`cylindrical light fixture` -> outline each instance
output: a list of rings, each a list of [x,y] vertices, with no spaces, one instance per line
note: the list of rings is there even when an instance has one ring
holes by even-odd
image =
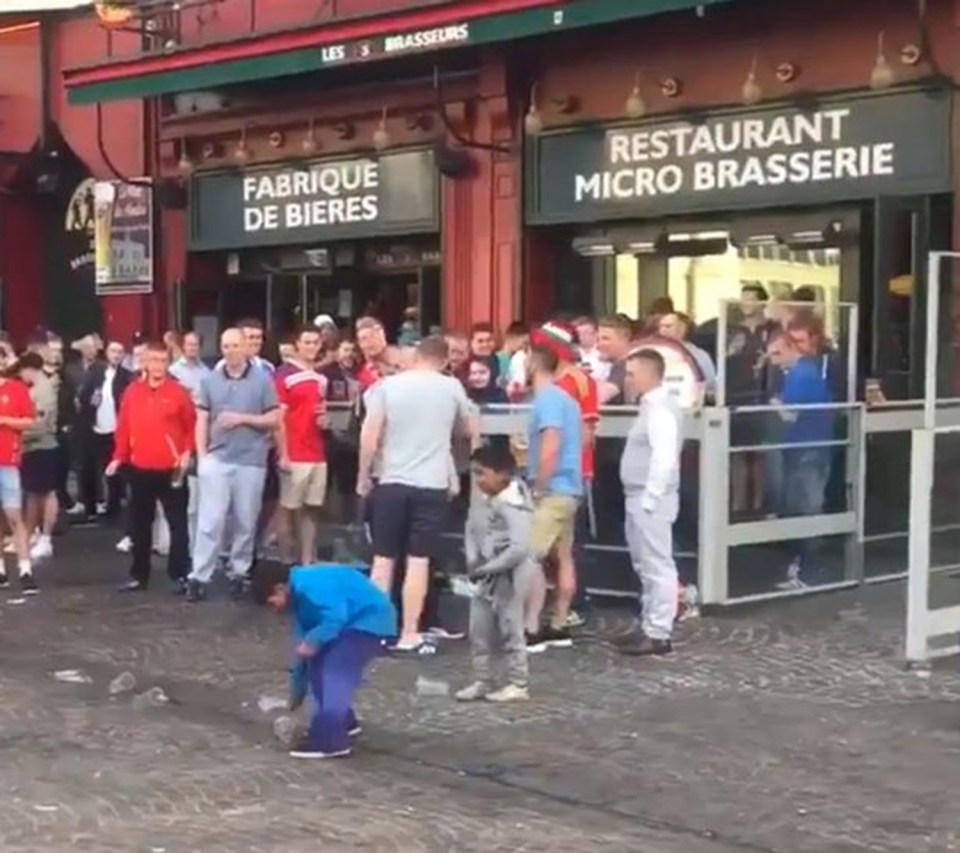
[[[757,79],[757,67],[758,61],[755,55],[746,79],[742,88],[742,102],[748,106],[753,106],[759,103],[763,97],[763,90]]]
[[[301,149],[304,155],[310,156],[316,153],[319,147],[315,132],[315,128],[314,119],[310,119],[309,125],[307,133],[301,143]]]
[[[237,164],[242,166],[247,164],[251,158],[251,152],[247,145],[246,137],[247,131],[246,125],[241,130],[241,137],[233,153],[233,159]]]
[[[372,136],[372,141],[375,150],[382,151],[389,147],[391,143],[391,137],[387,125],[387,107],[383,107],[380,121]]]
[[[543,122],[542,117],[539,111],[537,98],[538,84],[536,82],[531,86],[528,110],[524,119],[524,128],[527,135],[531,136],[535,136],[541,133],[543,129]]]
[[[893,68],[888,61],[885,52],[885,34],[882,30],[878,35],[878,47],[875,62],[870,75],[869,87],[877,91],[891,87],[895,82],[895,73]]]
[[[188,175],[192,173],[194,169],[194,164],[189,155],[186,137],[181,140],[180,147],[180,154],[177,165],[178,171],[184,175]]]
[[[647,111],[646,105],[641,93],[640,82],[640,74],[639,70],[636,74],[633,88],[625,102],[625,112],[628,117],[632,119],[639,119],[645,116]]]

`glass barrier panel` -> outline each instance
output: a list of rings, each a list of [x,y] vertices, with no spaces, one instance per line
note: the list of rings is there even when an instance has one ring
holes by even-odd
[[[746,410],[731,410],[731,422],[729,523],[847,512],[852,509],[853,485],[849,480],[848,456],[854,448],[850,427],[850,408],[831,406],[789,406],[751,407]]]
[[[836,584],[845,581],[847,537],[842,534],[801,541],[754,544],[731,547],[729,551],[729,597],[733,599],[776,593],[787,593]],[[799,574],[790,570],[798,556],[802,560]]]

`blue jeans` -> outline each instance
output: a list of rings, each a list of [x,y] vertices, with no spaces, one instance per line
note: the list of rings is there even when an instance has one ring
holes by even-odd
[[[824,512],[825,492],[830,473],[832,448],[798,448],[783,450],[783,488],[782,499],[784,516],[795,517],[817,515]],[[793,542],[793,554],[802,564],[807,562],[818,552],[820,541],[817,537]]]
[[[382,638],[364,632],[348,630],[319,651],[309,662],[309,677],[316,710],[309,729],[308,749],[330,754],[350,749],[349,731],[356,725],[356,718],[352,709],[353,695],[361,683],[364,670],[383,650]]]

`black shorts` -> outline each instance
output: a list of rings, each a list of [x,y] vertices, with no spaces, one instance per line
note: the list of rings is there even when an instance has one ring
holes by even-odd
[[[372,534],[374,555],[394,559],[404,556],[418,558],[435,558],[438,554],[439,546],[448,510],[449,498],[447,490],[419,488],[406,485],[389,483],[377,485],[372,495],[373,515]]]
[[[57,486],[58,454],[57,449],[44,449],[27,452],[23,455],[21,463],[21,479],[23,491],[27,494],[42,495],[55,491]]]

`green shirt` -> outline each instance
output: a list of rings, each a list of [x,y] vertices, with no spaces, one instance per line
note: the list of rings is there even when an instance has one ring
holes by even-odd
[[[53,449],[57,447],[58,394],[57,385],[45,376],[41,375],[30,388],[30,396],[36,411],[36,422],[23,433],[23,450],[26,454],[32,451]]]

